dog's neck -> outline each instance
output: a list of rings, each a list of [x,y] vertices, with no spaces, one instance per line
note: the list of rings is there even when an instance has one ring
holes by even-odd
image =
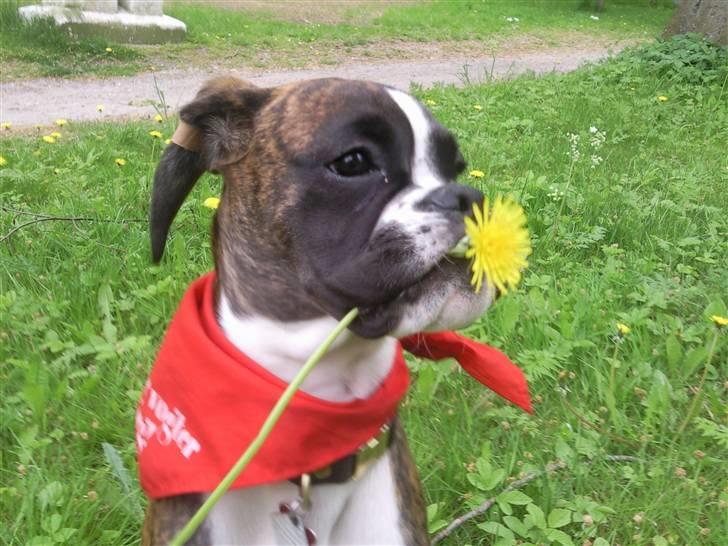
[[[280,321],[258,316],[240,316],[235,313],[223,287],[221,287],[217,310],[218,321],[227,338],[241,351],[267,370],[287,383],[291,381],[306,361],[337,324],[331,316],[291,322]],[[309,394],[328,401],[343,402],[369,397],[379,386],[391,370],[397,348],[396,338],[388,337],[373,340],[363,339],[346,330],[338,338],[303,383],[301,389]]]

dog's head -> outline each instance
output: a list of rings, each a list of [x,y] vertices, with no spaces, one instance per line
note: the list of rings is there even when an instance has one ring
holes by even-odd
[[[265,90],[232,78],[211,80],[180,113],[181,120],[193,128],[196,152],[172,144],[167,147],[156,173],[151,208],[152,253],[155,261],[161,258],[170,224],[193,184],[205,170],[216,170],[224,176],[224,189],[213,227],[213,242],[219,285],[236,313],[261,315],[279,320],[294,321],[328,315],[339,318],[353,307],[360,307],[360,315],[350,329],[363,337],[400,336],[419,331],[463,327],[484,312],[494,296],[487,289],[476,295],[470,285],[467,261],[448,258],[447,253],[464,234],[464,215],[470,214],[473,202],[482,200],[481,192],[454,182],[466,166],[455,139],[412,95],[373,83],[325,78]]]

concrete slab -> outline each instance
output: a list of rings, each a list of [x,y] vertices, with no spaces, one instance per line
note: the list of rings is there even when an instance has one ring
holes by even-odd
[[[165,15],[145,15],[133,14],[121,9],[115,12],[84,11],[60,5],[32,5],[19,8],[20,15],[27,20],[38,18],[51,18],[60,26],[66,27],[74,34],[78,36],[94,36],[104,38],[112,42],[125,43],[148,44],[176,42],[183,41],[186,34],[186,25],[181,21]]]

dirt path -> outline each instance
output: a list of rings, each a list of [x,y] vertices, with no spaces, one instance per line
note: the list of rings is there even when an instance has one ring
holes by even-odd
[[[0,84],[0,121],[12,123],[17,128],[50,124],[59,118],[75,121],[103,120],[150,117],[157,113],[161,92],[171,113],[190,100],[203,82],[220,72],[170,70],[123,78],[78,80],[40,79],[4,83]],[[376,81],[406,90],[414,83],[427,87],[439,82],[460,85],[485,81],[491,77],[505,77],[531,71],[538,73],[572,71],[585,62],[597,60],[607,56],[609,52],[605,47],[591,47],[543,49],[501,55],[496,58],[469,58],[463,57],[415,62],[392,62],[376,64],[349,64],[325,69],[266,72],[248,70],[232,70],[226,71],[262,86],[272,86],[296,80],[333,76]],[[103,112],[96,111],[99,104],[104,105]],[[623,47],[618,45],[610,49],[616,51]]]

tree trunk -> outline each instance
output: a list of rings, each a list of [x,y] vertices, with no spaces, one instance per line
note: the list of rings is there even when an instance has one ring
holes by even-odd
[[[663,34],[664,37],[690,32],[695,32],[703,34],[710,40],[723,45],[728,45],[728,0],[680,0],[672,20]]]

